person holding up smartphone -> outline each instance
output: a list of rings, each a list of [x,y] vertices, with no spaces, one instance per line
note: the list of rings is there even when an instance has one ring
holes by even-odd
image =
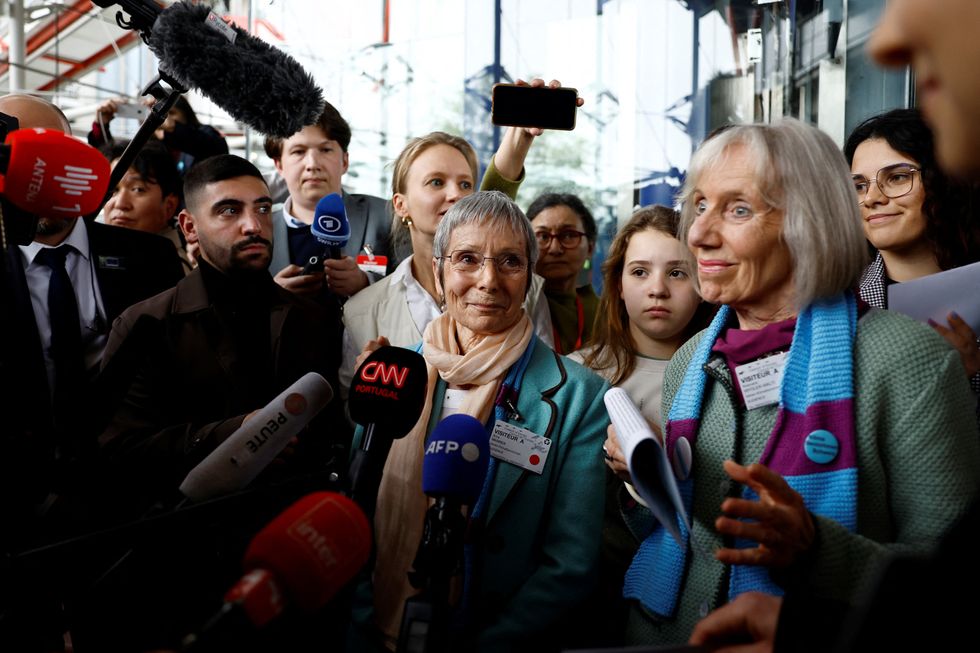
[[[171,152],[181,176],[195,164],[211,156],[228,153],[228,147],[223,136],[213,127],[201,123],[185,96],[181,96],[170,110],[164,124],[155,132],[155,136]],[[97,110],[96,116],[87,138],[89,144],[108,153],[115,141],[110,131],[110,124],[115,117],[135,118],[142,121],[149,106],[153,104],[152,99],[135,103],[122,96],[104,101]]]

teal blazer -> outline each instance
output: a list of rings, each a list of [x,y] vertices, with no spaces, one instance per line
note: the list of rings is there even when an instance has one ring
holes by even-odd
[[[520,389],[516,409],[521,418],[509,417],[507,421],[553,441],[540,476],[499,459],[482,529],[470,529],[478,555],[469,615],[477,630],[480,651],[509,650],[536,637],[550,638],[556,624],[590,593],[596,578],[604,505],[604,463],[602,447],[608,422],[603,396],[609,385],[593,372],[559,355],[538,339]],[[434,389],[431,431],[441,414],[445,383],[440,379]]]

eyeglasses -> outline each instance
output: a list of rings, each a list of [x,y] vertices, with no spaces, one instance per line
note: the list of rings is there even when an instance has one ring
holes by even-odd
[[[548,248],[553,239],[557,239],[562,248],[570,249],[578,246],[582,238],[586,234],[577,230],[567,229],[556,233],[548,231],[536,231],[535,236],[540,249],[544,249]]]
[[[524,256],[512,253],[508,253],[493,257],[486,257],[479,253],[470,251],[458,250],[453,252],[449,256],[437,257],[441,260],[448,259],[453,270],[464,274],[473,274],[482,270],[487,261],[492,261],[500,274],[510,276],[522,275],[528,268],[528,259]]]
[[[859,199],[859,204],[863,204],[867,197],[872,181],[876,184],[880,192],[887,198],[894,199],[911,193],[914,186],[914,175],[921,170],[908,164],[901,163],[884,167],[877,171],[873,180],[868,180],[861,176],[853,176],[853,183]]]

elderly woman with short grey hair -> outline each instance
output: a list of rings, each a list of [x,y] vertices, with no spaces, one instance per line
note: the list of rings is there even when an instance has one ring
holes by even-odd
[[[409,435],[394,442],[385,465],[374,522],[378,554],[373,576],[373,623],[391,649],[397,637],[405,599],[415,593],[407,578],[420,540],[427,502],[421,487],[422,457],[430,433],[441,419],[455,413],[468,414],[484,424],[489,445],[506,431],[537,447],[538,455],[516,455],[495,449],[480,498],[470,510],[465,571],[455,622],[460,624],[456,649],[507,650],[539,640],[556,646],[573,608],[589,594],[598,556],[603,509],[602,441],[608,421],[602,398],[607,384],[595,374],[553,352],[534,335],[533,325],[522,307],[538,253],[534,233],[522,210],[501,192],[478,192],[457,202],[439,223],[434,239],[432,267],[445,312],[427,325],[420,348],[428,367],[428,394],[421,418]]]
[[[936,541],[969,504],[980,476],[980,456],[972,396],[957,353],[928,327],[858,302],[853,290],[865,263],[865,248],[848,168],[836,145],[822,132],[791,119],[772,124],[732,126],[706,141],[693,156],[683,191],[682,234],[695,255],[702,297],[721,306],[711,326],[680,348],[667,369],[663,396],[666,449],[690,520],[676,540],[651,518],[637,535],[642,542],[626,577],[624,594],[634,601],[627,633],[629,643],[685,642],[699,617],[749,589],[778,595],[792,584],[818,596],[850,602],[888,549],[921,549]]]

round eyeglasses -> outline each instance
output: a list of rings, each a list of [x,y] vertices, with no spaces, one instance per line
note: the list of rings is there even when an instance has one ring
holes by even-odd
[[[887,198],[894,199],[911,193],[914,187],[914,178],[916,173],[921,173],[920,169],[908,164],[901,163],[884,167],[876,172],[874,179],[870,180],[858,175],[853,176],[852,180],[859,199],[859,204],[863,204],[866,200],[872,181],[876,184],[881,194]]]
[[[508,253],[502,254],[495,257],[487,257],[477,252],[458,250],[452,252],[449,256],[437,257],[441,260],[449,260],[451,266],[454,271],[465,274],[473,274],[483,269],[487,261],[492,261],[500,274],[511,276],[522,274],[528,269],[528,259],[520,254]]]
[[[540,249],[545,249],[549,247],[553,239],[556,239],[562,248],[570,249],[578,246],[582,239],[586,234],[577,230],[567,229],[556,233],[554,232],[541,230],[535,232],[535,236]]]

